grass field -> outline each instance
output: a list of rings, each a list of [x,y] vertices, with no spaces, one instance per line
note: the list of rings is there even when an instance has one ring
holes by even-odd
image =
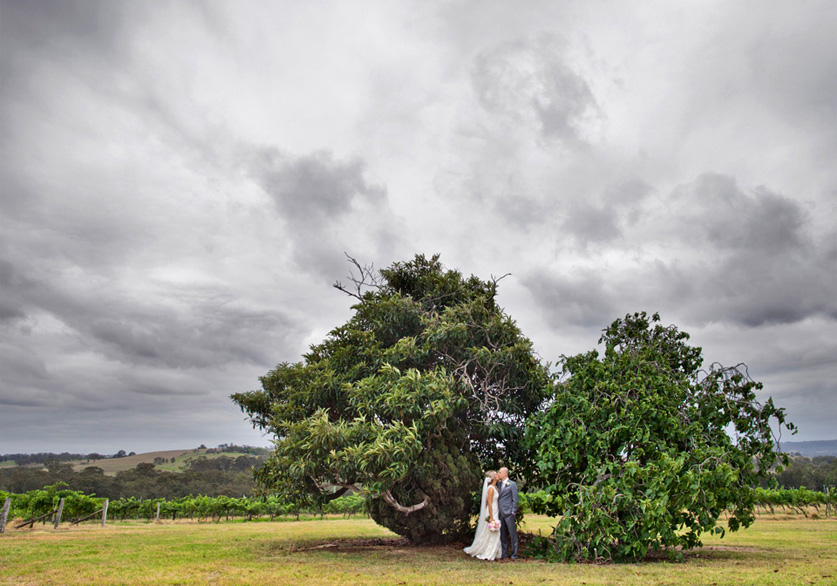
[[[437,547],[412,547],[368,519],[334,519],[288,522],[179,523],[157,524],[138,522],[113,523],[104,528],[92,525],[54,530],[48,525],[31,530],[9,530],[0,536],[0,584],[29,585],[149,585],[153,584],[202,585],[296,584],[363,585],[543,584],[628,585],[761,585],[837,584],[837,520],[780,516],[760,518],[753,527],[721,538],[707,537],[703,548],[689,553],[681,563],[662,561],[620,565],[581,565],[551,564],[523,559],[513,563],[481,562],[462,554],[460,545]],[[526,531],[549,530],[549,519],[531,515],[527,519]]]

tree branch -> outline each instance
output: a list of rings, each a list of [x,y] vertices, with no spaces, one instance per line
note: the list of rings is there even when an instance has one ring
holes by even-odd
[[[429,497],[426,494],[423,501],[417,504],[407,507],[404,506],[397,502],[389,490],[387,490],[383,493],[382,497],[387,503],[397,510],[408,515],[425,507],[430,501]]]
[[[339,489],[333,493],[326,496],[326,501],[329,502],[335,499],[340,497],[348,491],[349,487],[344,486]]]
[[[356,492],[360,492],[360,489],[352,483],[344,483],[339,481],[330,485],[329,484],[321,485],[313,476],[309,474],[308,477],[321,492],[330,486],[338,486],[342,487],[335,492],[325,495],[326,502],[329,502],[345,494],[348,490],[352,490]]]

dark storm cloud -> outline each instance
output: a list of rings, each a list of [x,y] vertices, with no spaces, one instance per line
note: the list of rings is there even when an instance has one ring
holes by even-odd
[[[22,276],[37,269],[16,269],[8,259],[0,263],[4,275],[14,275],[3,282],[4,297],[17,304],[11,309],[19,314],[45,314],[64,324],[82,340],[110,359],[129,364],[176,368],[215,367],[230,363],[270,364],[276,350],[283,345],[283,339],[295,332],[297,325],[294,320],[277,310],[257,310],[236,306],[234,295],[223,287],[218,288],[194,286],[187,292],[170,285],[164,292],[165,303],[144,301],[112,284],[105,290],[78,288],[59,279],[52,280],[48,272],[39,277]]]
[[[573,144],[580,144],[584,138],[583,128],[588,121],[600,115],[598,105],[587,81],[567,64],[562,54],[565,44],[558,36],[543,34],[536,38],[521,40],[501,44],[482,51],[475,59],[471,78],[474,89],[483,107],[491,113],[505,117],[512,123],[534,123],[542,139],[562,141]]]
[[[73,318],[67,321],[79,332],[100,344],[102,353],[125,363],[185,368],[217,367],[229,363],[269,364],[281,344],[281,340],[295,331],[294,324],[278,311],[257,311],[224,307],[223,303],[209,302],[195,304],[179,311],[141,305],[133,307],[128,315],[98,314],[87,320]]]
[[[803,230],[804,212],[798,203],[764,188],[757,188],[751,195],[743,192],[732,177],[707,173],[688,185],[681,186],[674,190],[670,202],[676,209],[691,210],[682,220],[682,226],[695,241],[733,253],[753,253],[758,255],[792,254],[805,251]]]
[[[14,393],[5,393],[0,396],[0,400],[11,401],[13,396],[18,401],[24,400],[21,391],[34,388],[49,380],[50,376],[47,366],[41,358],[35,353],[30,352],[21,345],[9,344],[4,347],[4,351],[0,355],[0,364],[2,364],[3,382],[6,387],[18,390]],[[25,400],[35,400],[30,397]]]
[[[292,360],[348,315],[350,302],[328,286],[348,273],[343,251],[378,266],[434,250],[466,273],[513,272],[509,309],[546,357],[591,346],[604,325],[630,311],[656,311],[709,344],[759,368],[790,404],[827,404],[833,373],[837,239],[834,229],[835,88],[834,3],[734,3],[685,7],[536,2],[520,8],[490,1],[475,12],[456,2],[437,7],[388,4],[367,14],[334,2],[326,10],[255,3],[0,0],[0,228],[0,425],[23,451],[36,449],[139,450],[219,441],[259,441],[228,395],[258,386],[258,377],[278,361]],[[802,416],[821,436],[832,431],[808,411]]]
[[[8,397],[0,395],[0,405],[11,407],[34,408],[47,407],[49,403],[46,397],[40,400],[27,396]]]
[[[117,26],[125,16],[125,7],[116,2],[103,2],[99,0],[67,0],[57,3],[50,0],[27,0],[23,2],[12,0],[3,0],[2,5],[3,34],[11,35],[15,42],[9,42],[10,46],[19,45],[23,40],[35,46],[39,46],[58,41],[62,38],[79,39],[89,42],[94,39],[98,39],[97,44],[103,44],[106,48],[115,40],[119,33]]]
[[[833,232],[822,237],[811,233],[805,210],[800,203],[761,187],[746,194],[732,178],[718,175],[703,175],[693,182],[675,189],[669,201],[679,209],[687,210],[674,222],[685,244],[696,246],[701,254],[687,265],[688,273],[681,277],[693,282],[692,317],[700,321],[728,321],[753,327],[774,323],[792,323],[818,314],[833,319],[837,318],[837,278],[829,246],[835,237]],[[670,297],[683,301],[682,290],[673,280],[668,287],[678,291]]]
[[[25,298],[32,289],[35,283],[24,277],[15,267],[12,262],[6,259],[0,258],[0,288],[3,292],[0,302],[0,322],[13,322],[24,319],[26,315],[25,308]]]
[[[300,268],[334,279],[345,274],[345,252],[355,255],[372,252],[362,242],[370,238],[375,250],[393,248],[397,237],[387,223],[392,220],[385,186],[369,182],[365,176],[365,165],[361,159],[336,160],[331,152],[323,151],[297,157],[288,156],[274,149],[262,149],[253,156],[250,169],[255,179],[273,201],[290,237],[294,260]]]
[[[753,327],[775,324],[791,324],[814,316],[837,319],[837,273],[834,269],[835,234],[816,235],[811,228],[808,212],[801,204],[761,186],[747,193],[731,177],[708,173],[673,190],[669,197],[649,199],[654,190],[642,183],[608,189],[600,201],[575,206],[561,225],[562,231],[582,245],[597,243],[602,254],[610,252],[624,256],[631,249],[637,257],[623,268],[615,261],[559,274],[532,274],[522,280],[552,323],[566,322],[578,325],[605,324],[626,312],[642,310],[670,310],[694,323],[721,322]]]
[[[260,158],[255,165],[256,176],[268,194],[273,198],[283,217],[295,223],[300,221],[316,225],[333,220],[338,220],[349,213],[356,198],[374,204],[386,203],[386,189],[382,186],[367,183],[364,177],[364,163],[356,159],[343,162],[334,160],[332,153],[325,151],[295,158],[286,157],[274,150],[267,149],[260,152]]]

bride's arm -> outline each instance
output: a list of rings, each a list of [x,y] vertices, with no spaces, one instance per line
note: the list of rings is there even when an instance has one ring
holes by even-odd
[[[489,516],[490,521],[492,522],[494,521],[493,508],[493,491],[496,490],[493,486],[489,486],[487,493],[487,505]]]

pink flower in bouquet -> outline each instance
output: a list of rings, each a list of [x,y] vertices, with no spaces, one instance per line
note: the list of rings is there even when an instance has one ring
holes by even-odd
[[[496,532],[500,530],[500,522],[496,520],[489,523],[488,527],[491,532]]]

